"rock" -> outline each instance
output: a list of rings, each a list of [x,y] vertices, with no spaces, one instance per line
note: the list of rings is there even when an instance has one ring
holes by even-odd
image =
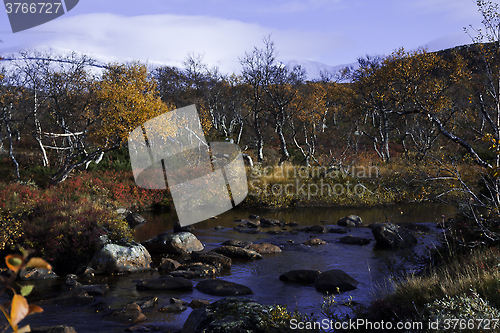
[[[125,218],[129,213],[133,213],[131,211],[127,209],[122,207],[123,208],[118,208],[116,211],[117,214],[123,217],[124,220]]]
[[[193,283],[185,278],[179,277],[162,277],[164,278],[151,279],[140,281],[136,286],[138,290],[193,290]]]
[[[196,299],[194,300],[193,300],[187,305],[190,307],[194,309],[200,308],[206,306],[210,304],[210,301],[206,300],[202,300]]]
[[[249,219],[259,219],[260,217],[258,215],[250,214],[249,217]]]
[[[202,263],[191,263],[189,264],[185,264],[179,267],[179,270],[191,271],[194,272],[197,277],[208,276],[212,276],[218,274],[222,271],[222,265],[220,264],[215,264],[216,266],[208,264]]]
[[[103,301],[99,301],[98,303],[94,304],[91,306],[92,310],[93,310],[97,313],[105,313],[109,312],[110,308],[110,306],[106,303]]]
[[[347,235],[349,236],[345,236],[339,239],[339,242],[343,244],[360,245],[366,245],[370,243],[372,241],[369,239],[360,237],[356,237],[351,235]]]
[[[250,245],[254,243],[250,242],[245,242],[237,240],[228,240],[224,242],[220,245],[227,245],[241,247],[246,248]]]
[[[192,233],[186,232],[179,232],[181,233],[169,234],[165,233],[161,234],[154,238],[141,243],[152,253],[159,254],[183,254],[190,253],[194,251],[202,251],[204,247],[200,241]]]
[[[287,226],[292,227],[300,226],[299,225],[299,223],[294,221],[292,222],[287,223]]]
[[[95,273],[95,270],[91,267],[85,266],[81,266],[77,271],[77,275],[83,278],[87,278],[94,277]]]
[[[282,222],[278,220],[272,219],[261,218],[260,221],[261,225],[264,227],[280,226]]]
[[[219,279],[211,279],[207,280],[202,280],[197,284],[196,289],[206,294],[218,296],[228,296],[245,295],[249,295],[253,294],[252,290],[245,286],[235,283]]]
[[[246,224],[241,224],[233,228],[234,230],[239,232],[240,233],[255,234],[260,232],[260,228],[255,226],[256,227]]]
[[[314,226],[310,226],[303,229],[303,231],[309,232],[322,233],[326,233],[330,230],[325,226],[319,225],[312,225]]]
[[[193,279],[197,277],[196,273],[194,271],[182,270],[176,270],[178,271],[171,272],[170,275],[174,277],[178,277],[188,279]]]
[[[22,280],[39,280],[56,278],[58,277],[56,273],[51,270],[50,270],[43,268],[23,268],[20,273],[19,278]]]
[[[247,249],[239,247],[233,246],[222,246],[218,248],[217,248],[211,251],[218,253],[234,259],[239,259],[252,260],[261,259],[262,255],[254,251]]]
[[[225,228],[226,227],[220,225],[213,228],[216,230],[221,230]]]
[[[85,290],[77,289],[73,289],[62,293],[53,298],[43,300],[39,302],[42,306],[45,304],[55,304],[59,305],[78,304],[82,305],[91,303],[94,301],[94,297],[90,296]]]
[[[92,296],[98,296],[103,295],[109,291],[109,286],[106,284],[97,284],[93,285],[83,285],[76,288],[83,290]]]
[[[225,268],[230,268],[232,263],[232,262],[231,258],[216,252],[201,253],[199,252],[193,252],[191,255],[191,259],[196,262],[206,263],[211,265],[220,264]]]
[[[174,297],[172,297],[172,299],[171,297],[169,301],[171,305],[172,304],[179,304],[186,305],[189,303],[187,302],[182,300]]]
[[[343,228],[330,228],[329,231],[330,233],[345,234],[347,233],[347,230]]]
[[[114,244],[107,244],[99,251],[95,253],[90,265],[96,271],[102,273],[134,272],[150,270],[152,261],[149,253],[144,246],[139,244],[126,246]]]
[[[312,239],[310,239],[304,242],[303,244],[306,245],[310,245],[308,246],[315,245],[322,245],[326,244],[326,241],[316,238]]]
[[[119,310],[115,310],[108,314],[104,316],[104,318],[113,320],[126,323],[137,323],[145,321],[147,318],[142,312],[140,306],[134,303],[131,303],[126,305],[123,309]]]
[[[106,235],[103,235],[99,236],[100,242],[101,247],[106,245],[112,243],[110,239],[109,240],[109,236],[105,234]]]
[[[83,285],[77,281],[78,277],[77,275],[73,274],[68,274],[65,279],[65,284],[70,287],[75,287]]]
[[[260,225],[260,221],[249,221],[245,224],[249,227],[254,228],[258,228]]]
[[[193,225],[181,226],[180,222],[179,221],[175,221],[173,229],[174,233],[184,232],[188,232],[192,233],[195,229]]]
[[[401,228],[395,224],[389,223],[385,223],[385,224],[377,226],[371,230],[374,236],[378,246],[382,248],[389,248],[393,249],[398,248],[415,246],[417,244],[417,240],[413,234],[408,230]]]
[[[163,306],[158,309],[158,311],[163,312],[181,312],[186,310],[187,308],[185,305],[177,303],[172,303],[174,304],[168,304]]]
[[[292,270],[282,274],[279,278],[280,280],[285,282],[303,284],[312,284],[319,275],[322,272],[315,270]]]
[[[158,303],[158,297],[153,296],[150,296],[143,298],[141,300],[137,300],[129,303],[133,303],[138,304],[141,309],[150,308],[156,306]]]
[[[314,283],[316,289],[322,291],[335,292],[340,291],[340,292],[352,290],[356,289],[359,282],[343,271],[338,269],[334,269],[319,274]]]
[[[253,244],[248,247],[249,250],[252,250],[258,253],[263,254],[268,254],[282,252],[280,248],[278,246],[268,243],[264,243],[260,244]]]
[[[205,307],[193,310],[185,322],[181,333],[201,333],[199,332],[210,333],[220,332],[229,333],[252,332],[266,332],[269,328],[263,328],[263,317],[267,316],[271,307],[259,304],[253,300],[245,298],[228,297],[217,301]],[[288,332],[290,328],[288,322],[282,327],[275,328],[275,332]]]
[[[338,220],[337,225],[347,227],[362,227],[363,225],[362,220],[359,216],[353,215],[349,215],[349,216],[342,218]]]
[[[140,214],[131,212],[126,215],[125,219],[129,224],[130,227],[133,228],[138,225],[139,225],[143,224],[147,222]]]
[[[164,271],[169,272],[174,271],[180,267],[181,265],[178,261],[168,258],[162,258],[162,260],[160,264],[158,269]]]
[[[74,328],[69,326],[63,325],[59,325],[57,326],[44,326],[38,327],[31,329],[31,333],[77,333]]]

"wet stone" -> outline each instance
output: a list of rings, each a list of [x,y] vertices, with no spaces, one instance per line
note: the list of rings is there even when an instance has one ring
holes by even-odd
[[[170,258],[162,258],[162,260],[158,268],[158,269],[163,271],[170,272],[175,270],[179,268],[181,265],[179,262]]]
[[[210,301],[206,300],[202,300],[196,299],[194,300],[193,300],[187,305],[190,307],[194,309],[199,308],[206,306],[210,304]]]
[[[212,251],[226,256],[235,259],[242,259],[251,260],[262,259],[262,255],[254,251],[247,249],[239,247],[233,246],[223,246],[212,250]]]
[[[158,309],[158,311],[163,312],[181,312],[186,310],[188,308],[184,305],[179,303],[171,303],[173,304],[168,304],[163,306]]]
[[[204,253],[200,252],[193,252],[191,255],[191,259],[196,262],[199,262],[213,265],[217,264],[221,264],[224,268],[230,268],[232,263],[232,259],[219,253],[213,252]]]
[[[278,246],[268,243],[263,243],[261,244],[253,244],[249,246],[249,249],[259,253],[262,254],[268,254],[282,252],[280,248]]]
[[[138,304],[131,303],[126,305],[123,309],[118,310],[114,310],[107,314],[104,318],[120,322],[127,323],[139,323],[144,321],[148,318],[142,313],[142,311]]]
[[[284,282],[302,284],[310,284],[314,283],[314,282],[321,272],[316,270],[292,270],[282,274],[279,278],[280,280]]]
[[[200,281],[196,287],[196,289],[206,294],[218,296],[228,296],[245,295],[249,295],[253,294],[251,289],[243,285],[231,282],[220,279],[212,279],[210,280],[206,280]]]
[[[308,240],[303,243],[305,245],[314,246],[318,245],[322,245],[326,244],[326,241],[317,238],[313,238]]]

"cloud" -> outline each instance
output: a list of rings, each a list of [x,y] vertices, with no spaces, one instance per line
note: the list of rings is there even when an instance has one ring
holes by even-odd
[[[129,17],[107,13],[81,15],[55,20],[39,28],[52,33],[16,35],[19,41],[23,39],[33,48],[51,48],[55,50],[82,52],[103,61],[127,61],[136,60],[156,64],[182,66],[182,61],[191,53],[204,55],[204,61],[212,66],[216,65],[224,72],[238,72],[240,67],[239,58],[255,46],[262,47],[262,38],[271,33],[281,58],[285,61],[295,58],[315,59],[319,55],[328,53],[332,41],[341,39],[324,33],[273,29],[254,24],[233,20],[201,16],[189,16],[166,14],[133,16]],[[328,46],[322,41],[329,40]]]

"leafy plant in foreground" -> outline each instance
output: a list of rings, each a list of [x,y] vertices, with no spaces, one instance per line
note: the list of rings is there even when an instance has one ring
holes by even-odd
[[[19,322],[23,320],[27,316],[34,313],[38,313],[44,310],[40,307],[34,304],[29,305],[25,297],[30,294],[33,288],[33,285],[21,286],[19,295],[13,286],[14,282],[23,268],[38,268],[51,269],[51,266],[44,260],[40,258],[34,257],[27,261],[30,252],[20,248],[22,255],[15,254],[7,255],[5,258],[6,265],[10,271],[10,276],[7,278],[0,275],[0,279],[4,285],[1,292],[2,294],[8,290],[12,290],[13,294],[12,300],[0,305],[0,309],[4,314],[8,322],[2,332],[5,332],[9,325],[12,328],[14,333],[31,332],[29,325],[24,326],[21,328],[18,327]]]

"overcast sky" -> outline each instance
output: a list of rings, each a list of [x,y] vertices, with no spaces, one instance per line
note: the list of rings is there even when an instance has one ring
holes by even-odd
[[[469,25],[481,27],[481,18],[474,0],[247,0],[82,0],[68,14],[42,25],[22,32],[12,33],[6,12],[0,10],[0,54],[6,54],[28,48],[51,48],[55,50],[73,50],[86,53],[102,61],[119,61],[138,60],[150,63],[180,66],[188,54],[203,54],[205,62],[212,66],[217,65],[224,72],[239,72],[239,58],[255,46],[262,47],[262,37],[270,34],[279,53],[278,58],[285,63],[292,59],[318,61],[330,65],[348,64],[365,55],[387,55],[397,48],[404,47],[409,50],[426,45],[430,51],[470,43],[470,38],[462,29]]]

